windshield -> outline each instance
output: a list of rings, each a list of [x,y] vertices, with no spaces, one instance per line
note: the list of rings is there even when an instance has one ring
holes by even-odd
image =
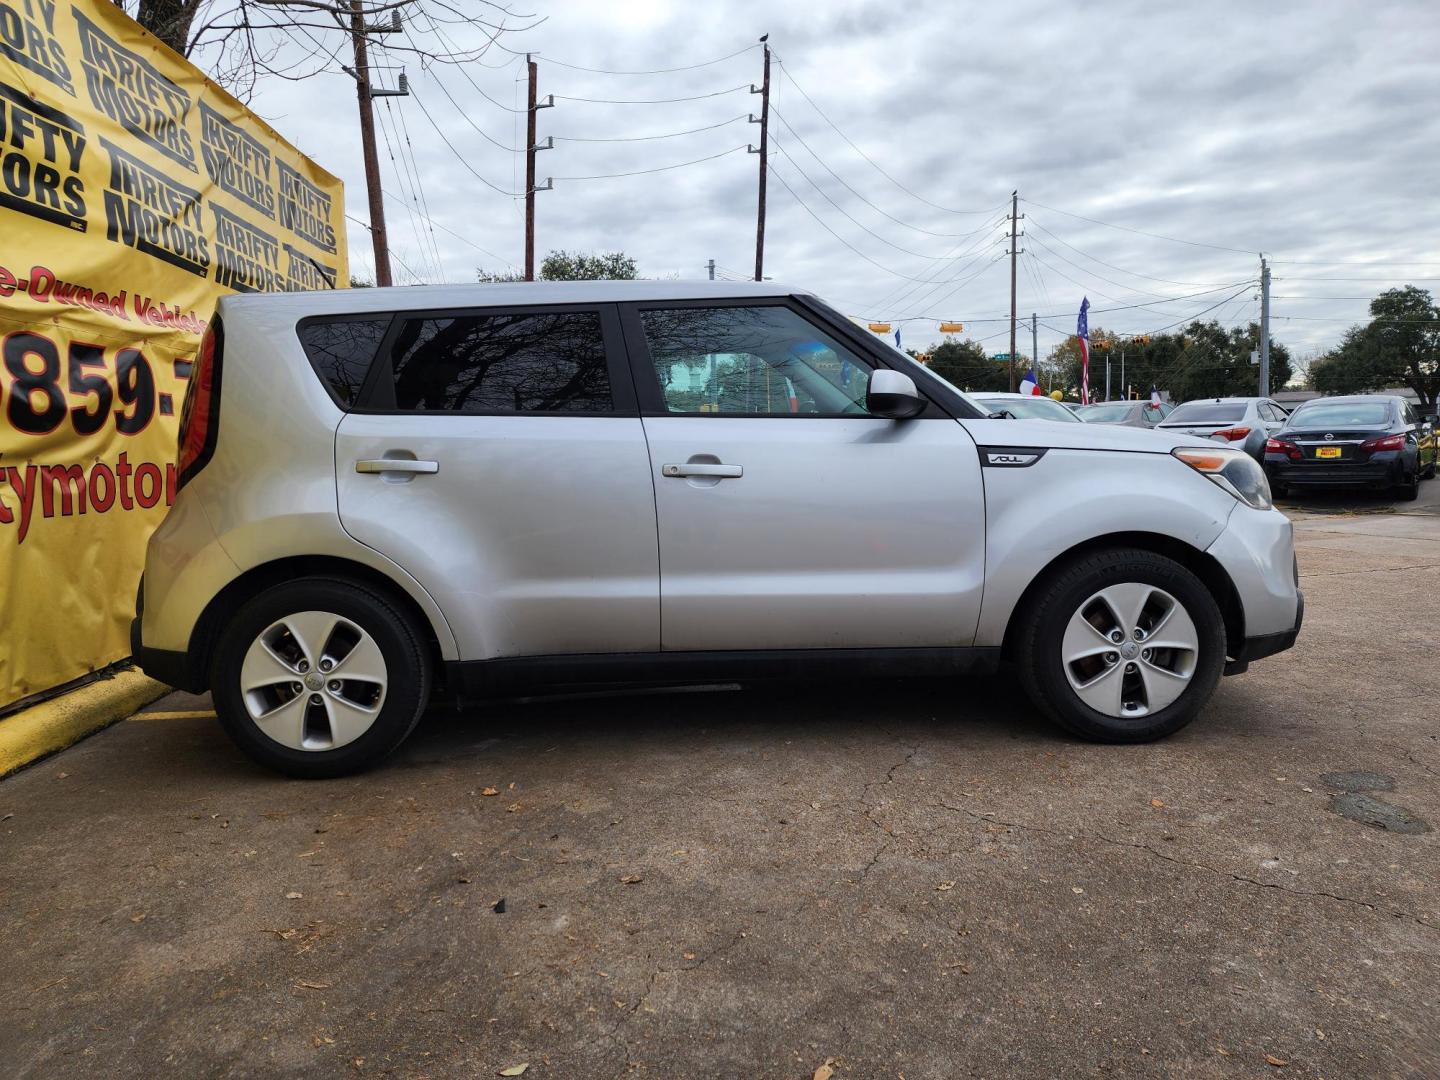
[[[1244,418],[1247,408],[1245,403],[1188,402],[1177,407],[1167,418],[1166,424],[1183,423],[1201,424],[1214,423],[1231,423]]]
[[[1132,407],[1129,403],[1117,403],[1086,406],[1081,407],[1079,411],[1081,418],[1087,422],[1113,422],[1124,421],[1130,414]]]
[[[1050,398],[1036,396],[1015,398],[978,395],[973,398],[983,407],[992,412],[1004,410],[1021,419],[1040,419],[1064,422],[1081,422],[1078,418],[1062,405]]]
[[[1291,417],[1290,427],[1346,427],[1350,426],[1369,427],[1386,425],[1390,418],[1390,403],[1382,401],[1330,402],[1317,401],[1304,403]]]

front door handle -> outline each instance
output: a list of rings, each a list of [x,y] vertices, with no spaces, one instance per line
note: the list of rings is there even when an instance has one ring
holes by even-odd
[[[368,474],[398,473],[417,474],[434,474],[438,472],[438,462],[431,460],[419,460],[411,458],[383,458],[358,460],[355,466],[357,473]]]
[[[666,477],[679,477],[739,478],[743,476],[743,468],[739,465],[711,463],[686,463],[684,464],[666,464],[662,466],[662,475]]]

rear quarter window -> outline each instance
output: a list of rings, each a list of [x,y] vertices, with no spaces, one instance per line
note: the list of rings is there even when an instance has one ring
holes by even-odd
[[[303,320],[296,329],[299,339],[306,354],[315,370],[337,401],[347,407],[355,406],[364,382],[390,324],[391,316],[385,315],[368,317],[314,318]]]

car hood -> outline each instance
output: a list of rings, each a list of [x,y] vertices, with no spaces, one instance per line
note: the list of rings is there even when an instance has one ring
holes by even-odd
[[[1025,420],[966,419],[961,422],[979,445],[1117,451],[1122,452],[1167,453],[1179,446],[1198,446],[1214,449],[1214,442],[1170,431],[1128,427],[1120,425],[1058,422],[1043,420]]]

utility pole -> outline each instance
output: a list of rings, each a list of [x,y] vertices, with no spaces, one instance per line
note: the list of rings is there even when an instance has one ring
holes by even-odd
[[[1120,383],[1123,395],[1126,401],[1130,399],[1128,385],[1125,378],[1125,363],[1126,357],[1124,344],[1122,344],[1121,361]]]
[[[707,264],[709,280],[714,281],[715,279],[715,272],[716,268],[715,259],[709,259]]]
[[[1009,253],[1011,260],[1010,275],[1011,283],[1009,371],[1009,389],[1013,394],[1017,389],[1017,384],[1015,368],[1015,357],[1017,349],[1017,258],[1019,253],[1018,244],[1018,190],[1012,192],[1012,203],[1010,249]]]
[[[750,121],[760,124],[759,150],[747,145],[747,151],[759,154],[756,248],[754,281],[763,281],[764,241],[765,235],[767,174],[768,170],[768,127],[771,73],[771,53],[766,34],[760,40],[763,45],[763,78],[760,88],[751,85],[751,94],[758,93],[762,96],[761,113],[758,122],[752,114]]]
[[[538,102],[538,66],[531,54],[526,53],[528,74],[525,211],[525,281],[534,281],[535,219],[535,192],[553,189],[553,180],[548,178],[544,186],[536,187],[536,152],[553,148],[554,140],[551,136],[543,146],[537,143],[537,110],[554,106],[553,95],[548,95],[545,102]]]
[[[1038,380],[1038,335],[1037,314],[1032,311],[1032,364],[1036,367]],[[1053,371],[1050,376],[1050,389],[1053,389]]]
[[[1270,307],[1270,270],[1267,262],[1262,253],[1261,260],[1261,306],[1259,382],[1259,396],[1268,398],[1270,391],[1270,340],[1269,329]]]
[[[367,33],[395,33],[401,31],[398,9],[393,12],[393,21],[387,26],[365,26],[362,0],[350,0],[350,23],[355,64],[350,72],[356,81],[363,155],[377,287],[392,285],[390,262],[371,99],[381,96],[403,96],[409,93],[404,73],[400,77],[399,90],[372,90],[368,59]]]

